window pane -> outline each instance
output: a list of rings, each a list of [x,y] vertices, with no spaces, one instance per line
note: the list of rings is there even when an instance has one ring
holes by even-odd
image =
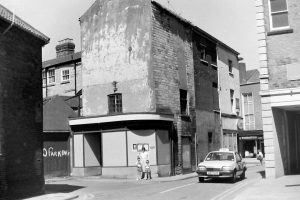
[[[273,28],[284,27],[289,25],[288,22],[288,13],[286,12],[284,13],[280,13],[272,14],[272,16]]]
[[[286,0],[270,0],[271,10],[271,12],[275,12],[280,11],[287,10],[287,5]]]
[[[252,96],[252,94],[248,94],[248,102],[252,102],[253,101]]]

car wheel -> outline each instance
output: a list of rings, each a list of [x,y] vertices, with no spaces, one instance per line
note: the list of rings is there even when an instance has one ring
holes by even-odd
[[[240,176],[241,179],[245,179],[245,169],[244,169],[242,174]]]
[[[236,171],[234,171],[232,175],[231,182],[234,183],[236,182]]]
[[[204,182],[204,178],[202,177],[198,177],[200,183],[203,183]]]

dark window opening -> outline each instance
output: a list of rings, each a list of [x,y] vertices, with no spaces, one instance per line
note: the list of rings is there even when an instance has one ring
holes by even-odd
[[[218,88],[218,83],[216,82],[212,82],[212,87],[214,88]]]
[[[116,94],[112,94],[108,95],[108,101],[109,113],[121,113],[122,111],[122,94],[118,93],[114,93]]]
[[[228,60],[228,64],[229,74],[232,74],[233,73],[232,69],[233,71],[233,65],[232,60]]]
[[[212,143],[212,132],[208,132],[208,143]]]
[[[180,89],[180,108],[181,114],[187,115],[188,114],[187,111],[187,91],[185,90]]]

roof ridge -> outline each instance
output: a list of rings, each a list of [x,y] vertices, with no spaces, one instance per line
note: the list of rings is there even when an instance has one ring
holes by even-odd
[[[10,23],[14,23],[17,27],[37,37],[45,42],[45,44],[49,43],[50,39],[50,38],[45,35],[26,22],[12,12],[1,4],[0,5],[0,17]]]

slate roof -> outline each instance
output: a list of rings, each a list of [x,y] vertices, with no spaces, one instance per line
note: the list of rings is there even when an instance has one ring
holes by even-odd
[[[17,16],[12,12],[0,4],[0,19],[2,19],[6,21],[11,24],[13,21],[13,26],[15,26],[25,31],[42,40],[46,43],[45,44],[49,43],[50,39],[50,38],[45,35],[37,30],[27,23]]]
[[[260,82],[259,75],[260,75],[258,70],[256,69],[252,70],[250,70],[246,71],[246,83],[255,83]]]
[[[64,97],[58,96],[48,98],[44,99],[43,104],[43,131],[46,132],[66,132],[70,131],[68,118],[71,117],[77,117],[77,115],[69,105],[65,102]]]
[[[42,63],[42,67],[43,69],[46,68],[55,66],[70,62],[75,61],[79,62],[81,59],[81,52],[77,52],[71,55],[67,55],[60,58],[57,58],[45,61]]]

